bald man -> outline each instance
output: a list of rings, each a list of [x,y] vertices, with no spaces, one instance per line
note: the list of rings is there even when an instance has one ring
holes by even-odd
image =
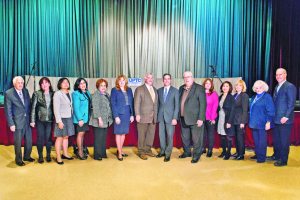
[[[32,136],[29,119],[30,115],[30,97],[27,89],[24,88],[24,79],[20,76],[16,76],[13,80],[13,85],[14,87],[10,89],[5,92],[5,99],[4,103],[6,118],[11,131],[13,132],[14,136],[15,161],[18,166],[23,166],[26,164],[22,161],[34,162],[34,159],[30,157],[32,149]],[[22,159],[21,143],[23,137],[25,137],[24,154],[24,159]]]
[[[284,68],[280,68],[276,70],[276,79],[278,83],[274,91],[273,95],[273,99],[275,106],[276,111],[274,120],[275,126],[273,130],[273,142],[274,154],[273,159],[277,161],[273,165],[279,167],[287,165],[289,152],[291,130],[294,119],[294,109],[296,98],[296,87],[291,83],[287,81],[287,73]]]

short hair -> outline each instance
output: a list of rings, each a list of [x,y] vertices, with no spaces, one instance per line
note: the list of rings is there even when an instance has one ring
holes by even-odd
[[[96,88],[98,89],[101,83],[102,84],[104,82],[107,88],[108,86],[108,82],[104,79],[100,78],[102,79],[98,79],[96,82]]]
[[[287,74],[287,72],[285,68],[277,68],[275,74],[278,70],[282,70],[283,72],[283,73]]]
[[[183,78],[185,74],[189,74],[193,79],[193,73],[190,71],[185,71],[183,74]]]
[[[125,85],[124,88],[126,92],[128,88],[128,80],[126,76],[124,75],[120,75],[116,78],[115,83],[116,89],[119,90],[121,89],[119,83],[119,82],[122,77],[125,81]]]
[[[237,81],[235,85],[235,86],[239,84],[242,85],[242,92],[246,92],[247,89],[246,84],[246,83],[241,79]]]
[[[266,93],[269,89],[269,87],[267,83],[261,80],[256,80],[258,81],[254,81],[256,82],[254,83],[252,88],[253,92],[256,92],[255,88],[259,86],[262,86],[263,89]]]
[[[77,91],[82,92],[80,88],[79,90],[79,86],[82,80],[85,82],[86,86],[86,91],[88,89],[88,85],[87,81],[83,78],[78,78],[75,83],[74,86],[74,91]]]
[[[223,93],[222,88],[224,84],[228,84],[229,85],[229,89],[228,93],[232,93],[233,87],[231,83],[232,82],[226,81],[225,81],[221,84],[220,88],[220,92]]]
[[[214,90],[214,86],[213,82],[211,78],[207,78],[203,81],[202,85],[204,88],[206,83],[208,80],[211,84],[211,88],[209,89],[209,93],[212,93]]]
[[[23,77],[19,76],[16,76],[14,77],[12,83],[13,81],[13,85],[15,85],[18,80],[21,80],[24,84],[24,80]]]
[[[44,81],[49,83],[50,87],[49,85],[49,89],[52,93],[53,92],[53,88],[52,87],[51,82],[48,77],[42,77],[39,81],[40,90],[43,91],[42,86],[42,85]]]
[[[68,78],[64,77],[60,78],[57,84],[57,87],[59,91],[61,89],[61,85],[64,80],[68,80],[67,81],[69,84],[68,90],[70,90],[70,82]]]
[[[164,75],[163,73],[163,78],[164,80],[165,76],[170,76],[170,79],[172,79],[172,78],[171,74],[167,73],[165,73]]]
[[[149,72],[147,72],[146,74],[145,72],[144,78],[148,77],[149,75],[153,76],[153,74]]]

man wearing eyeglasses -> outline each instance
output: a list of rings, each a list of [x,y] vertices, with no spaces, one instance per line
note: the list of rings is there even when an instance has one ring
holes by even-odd
[[[181,125],[181,134],[183,143],[183,147],[184,151],[179,157],[180,158],[192,157],[191,163],[196,163],[199,161],[203,144],[203,137],[204,129],[203,122],[205,121],[206,105],[206,97],[204,88],[200,85],[195,82],[193,76],[192,72],[188,71],[183,73],[184,83],[179,89],[179,113]],[[191,138],[193,143],[193,155],[191,152]]]

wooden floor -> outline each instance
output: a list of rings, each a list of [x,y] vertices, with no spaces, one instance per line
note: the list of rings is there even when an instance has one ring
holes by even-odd
[[[146,161],[137,158],[135,147],[126,147],[125,152],[130,155],[122,162],[118,161],[115,156],[116,148],[107,149],[109,158],[102,161],[96,161],[90,158],[84,161],[78,160],[66,161],[62,167],[54,162],[41,164],[36,162],[28,163],[23,167],[15,166],[13,146],[0,146],[0,200],[13,199],[75,199],[171,199],[201,199],[205,200],[214,199],[228,200],[239,199],[251,199],[300,200],[300,147],[291,147],[290,157],[288,166],[280,168],[274,167],[272,162],[260,164],[248,159],[254,152],[246,152],[246,160],[242,161],[229,160],[225,161],[217,157],[219,150],[214,148],[214,154],[212,158],[201,157],[200,163],[190,164],[190,158],[178,159],[181,150],[174,148],[170,163],[164,163],[162,159],[150,158]],[[38,158],[35,146],[31,157]],[[268,154],[272,154],[272,149],[268,148]]]

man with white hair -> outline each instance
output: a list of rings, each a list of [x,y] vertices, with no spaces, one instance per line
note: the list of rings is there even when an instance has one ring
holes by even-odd
[[[291,83],[287,81],[287,71],[283,68],[278,68],[276,71],[276,79],[278,83],[274,91],[273,95],[273,99],[275,106],[275,116],[274,120],[275,126],[272,133],[273,142],[274,154],[271,158],[276,161],[273,165],[279,167],[287,165],[289,152],[291,130],[294,119],[294,109],[296,98],[296,87]]]
[[[32,149],[32,135],[30,125],[30,98],[28,90],[24,86],[24,79],[20,76],[16,76],[13,80],[13,85],[14,87],[10,89],[5,92],[5,98],[4,102],[6,118],[11,131],[14,133],[14,141],[15,157],[15,161],[18,166],[23,166],[26,164],[22,161],[34,162],[34,159],[30,157]],[[23,137],[25,138],[24,153],[24,158],[22,159],[21,143]]]
[[[197,163],[200,159],[203,143],[203,139],[204,129],[203,122],[205,121],[206,109],[206,96],[204,87],[194,82],[193,74],[189,70],[183,73],[184,83],[179,89],[179,107],[180,105],[179,111],[181,126],[181,134],[183,143],[184,153],[178,157],[181,158],[192,157],[191,163]],[[193,142],[193,154],[191,154],[191,138]]]

